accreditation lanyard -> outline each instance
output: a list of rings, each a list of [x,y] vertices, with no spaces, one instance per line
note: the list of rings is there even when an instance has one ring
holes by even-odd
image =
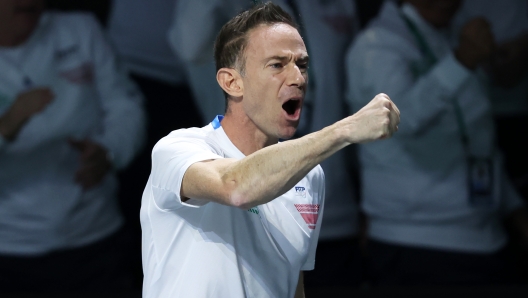
[[[466,154],[468,170],[468,178],[469,202],[472,207],[480,207],[493,208],[496,204],[494,197],[494,189],[493,185],[494,175],[494,168],[492,158],[476,158],[470,154],[469,139],[461,108],[455,97],[453,97],[452,102],[455,110],[455,114],[461,137],[461,140]],[[400,13],[405,23],[417,42],[421,52],[426,58],[428,63],[432,65],[436,64],[438,60],[420,32],[414,23],[404,14]]]
[[[421,53],[424,55],[427,60],[432,65],[436,64],[438,60],[432,50],[429,46],[424,37],[417,27],[404,13],[400,12],[400,14],[409,30],[417,43]],[[466,125],[463,118],[463,114],[460,106],[456,98],[452,98],[452,102],[455,110],[455,114],[457,122],[460,132],[461,136],[461,140],[466,151],[466,153],[469,153],[469,139]]]

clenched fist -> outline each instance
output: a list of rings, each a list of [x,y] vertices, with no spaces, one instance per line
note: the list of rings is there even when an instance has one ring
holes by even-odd
[[[0,116],[0,134],[2,134],[4,138],[11,140],[15,139],[20,130],[30,118],[42,110],[53,100],[54,96],[52,92],[49,88],[36,88],[29,91],[19,94],[11,106],[4,115]]]
[[[386,94],[381,93],[377,95],[365,106],[355,114],[344,119],[345,125],[349,128],[350,143],[364,143],[389,137],[398,130],[398,125],[400,121],[400,112],[396,106]]]
[[[85,190],[89,189],[99,184],[112,167],[112,165],[109,159],[107,150],[102,146],[88,139],[82,140],[70,140],[70,144],[81,153],[79,157],[80,166],[75,175],[75,181],[80,184],[83,188]]]

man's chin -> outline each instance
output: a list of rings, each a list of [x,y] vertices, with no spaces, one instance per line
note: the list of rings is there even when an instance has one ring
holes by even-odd
[[[297,130],[296,127],[289,130],[280,134],[279,139],[282,140],[287,140],[293,138],[294,138],[295,134]]]

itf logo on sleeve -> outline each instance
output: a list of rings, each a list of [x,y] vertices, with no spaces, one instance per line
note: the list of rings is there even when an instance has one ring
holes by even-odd
[[[294,204],[297,210],[305,221],[308,226],[309,229],[315,229],[318,217],[318,213],[320,208],[320,204]],[[297,186],[296,188],[296,193],[297,191]]]

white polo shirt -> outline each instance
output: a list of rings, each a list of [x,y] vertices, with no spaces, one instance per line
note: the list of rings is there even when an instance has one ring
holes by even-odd
[[[243,154],[231,142],[220,125],[221,116],[205,127],[177,130],[160,140],[154,148],[152,156],[152,171],[143,195],[141,211],[143,269],[144,273],[143,297],[294,297],[300,271],[314,269],[315,253],[322,218],[324,191],[324,175],[320,166],[316,167],[289,191],[271,202],[246,210],[191,198],[183,203],[179,195],[183,176],[190,165],[199,161],[222,158],[244,158]]]

